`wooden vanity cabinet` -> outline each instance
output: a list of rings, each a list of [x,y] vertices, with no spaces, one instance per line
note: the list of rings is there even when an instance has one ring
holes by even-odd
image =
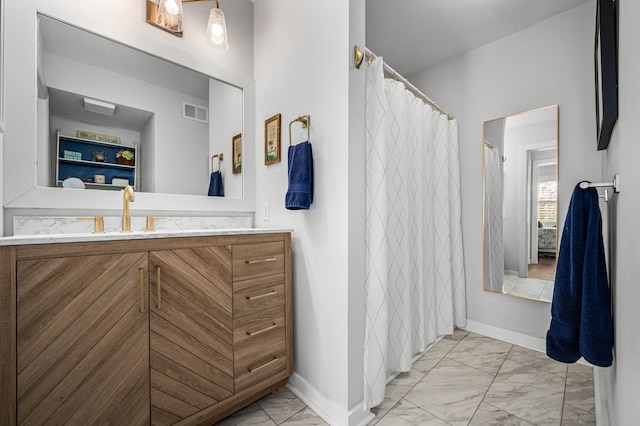
[[[235,364],[234,374],[236,391],[246,389],[268,377],[286,372],[287,366],[285,312],[285,276],[284,247],[282,242],[268,242],[270,243],[237,245],[233,246],[234,254],[234,330]]]
[[[0,424],[155,424],[210,425],[283,386],[292,372],[291,285],[290,233],[267,234],[261,234],[0,247],[0,341],[4,357],[0,361],[0,408]]]
[[[148,400],[149,396],[148,356],[148,312],[140,312],[141,300],[146,303],[146,285],[140,285],[140,276],[147,270],[147,257],[145,253],[136,253],[21,260],[17,261],[17,423],[26,425],[55,424],[95,424],[108,417],[113,424],[149,424]]]
[[[153,425],[166,425],[173,424],[234,395],[233,372],[232,293],[231,270],[231,246],[208,246],[176,250],[154,251],[149,255],[150,275],[150,292],[151,404]]]

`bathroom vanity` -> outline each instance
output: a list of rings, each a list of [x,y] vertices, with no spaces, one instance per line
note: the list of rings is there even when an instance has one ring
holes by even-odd
[[[292,301],[291,238],[290,231],[249,229],[185,232],[52,236],[0,239],[0,423],[5,424],[164,424],[210,425],[283,386],[292,372]]]

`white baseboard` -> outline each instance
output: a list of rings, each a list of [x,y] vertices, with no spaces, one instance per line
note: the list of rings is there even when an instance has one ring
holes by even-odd
[[[288,389],[317,414],[332,426],[365,426],[376,416],[368,410],[364,409],[363,404],[356,404],[356,407],[350,410],[346,410],[335,401],[331,399],[321,392],[314,386],[301,376],[294,372],[289,378],[287,385]]]
[[[596,424],[599,426],[609,426],[616,425],[613,396],[616,371],[615,361],[612,367],[606,368],[594,367],[594,386],[595,406]]]
[[[467,326],[465,330],[493,338],[540,352],[546,353],[546,338],[539,338],[493,326],[471,320],[467,320]],[[582,358],[580,358],[577,363],[593,368],[594,366]]]
[[[513,344],[541,352],[546,353],[546,340],[517,332],[486,324],[467,319],[467,325],[465,330],[500,340]]]

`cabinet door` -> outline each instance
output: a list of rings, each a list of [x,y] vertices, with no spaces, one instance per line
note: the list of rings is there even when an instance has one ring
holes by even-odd
[[[64,425],[69,424],[149,424],[148,325],[148,295],[146,286],[148,258],[146,253],[102,255],[17,261],[17,348],[18,370],[18,424]],[[141,313],[141,300],[146,305]]]
[[[151,353],[151,422],[155,425],[170,424],[187,417],[232,395],[234,390],[233,371],[232,295],[231,274],[231,250],[229,245],[178,250],[156,251],[150,253]]]

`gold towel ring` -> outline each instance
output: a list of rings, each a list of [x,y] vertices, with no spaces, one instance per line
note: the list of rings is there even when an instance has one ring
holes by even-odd
[[[225,154],[222,153],[214,155],[211,158],[211,170],[213,173],[214,169],[214,158],[218,158],[218,171],[221,171],[221,161],[223,161],[224,155]]]
[[[298,121],[302,123],[302,128],[307,128],[308,134],[308,142],[310,142],[310,116],[308,115],[303,115],[305,116],[300,116],[289,123],[289,132],[290,146],[292,145],[291,138],[291,125],[296,122],[298,122]]]

